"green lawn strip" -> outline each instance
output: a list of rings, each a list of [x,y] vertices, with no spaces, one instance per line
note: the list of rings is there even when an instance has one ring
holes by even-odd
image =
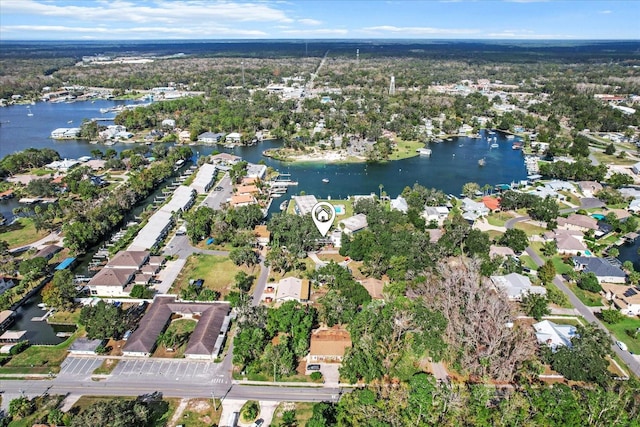
[[[235,281],[234,277],[241,268],[236,266],[228,257],[215,255],[193,254],[188,258],[187,262],[180,275],[170,290],[171,293],[178,293],[188,285],[190,279],[204,279],[204,287],[220,292],[221,296],[228,294],[233,288]],[[256,272],[249,272],[249,274],[256,274]]]
[[[573,270],[573,268],[569,265],[565,263],[563,259],[559,256],[555,256],[551,258],[551,259],[555,267],[558,274],[565,274]]]
[[[533,259],[528,255],[522,255],[521,257],[520,255],[520,260],[523,266],[525,266],[531,269],[532,270],[536,270],[539,268]]]
[[[566,190],[560,190],[559,193],[565,196],[567,200],[566,201],[574,205],[580,206],[580,201],[578,197],[577,197],[572,193]]]
[[[313,409],[314,403],[308,402],[282,402],[275,410],[271,425],[273,427],[283,427],[282,418],[283,413],[288,410],[294,410],[296,415],[296,425],[300,426],[304,426],[311,417],[313,413]]]
[[[57,311],[47,318],[47,322],[51,324],[70,324],[77,325],[79,320],[81,308],[77,307],[71,311]]]
[[[628,335],[626,331],[634,331],[640,328],[640,319],[637,317],[626,317],[621,322],[614,324],[609,324],[605,322],[602,322],[615,336],[619,340],[625,343],[628,347],[629,351],[635,354],[640,354],[640,339],[635,339]]]
[[[603,306],[602,301],[602,297],[598,294],[590,292],[584,290],[579,288],[575,283],[567,283],[567,285],[580,301],[587,306],[592,307],[596,307]]]
[[[594,151],[591,152],[596,159],[601,163],[609,165],[629,166],[634,164],[638,161],[628,158],[624,158],[622,159],[618,157],[620,150],[617,150],[615,155],[608,155],[602,152]]]
[[[520,222],[516,223],[514,228],[522,230],[527,234],[527,236],[539,235],[547,231],[545,228],[526,222]]]
[[[495,241],[499,240],[504,233],[500,231],[496,230],[488,230],[484,232],[488,234],[490,239]]]
[[[0,235],[2,235],[2,240],[5,240],[11,249],[29,244],[39,240],[46,236],[48,232],[44,230],[36,231],[33,220],[29,218],[18,218],[18,220],[12,224],[0,227]]]
[[[117,365],[119,361],[119,359],[105,359],[100,366],[93,371],[94,376],[95,375],[106,375],[110,374],[114,370]]]
[[[79,328],[73,335],[63,342],[59,344],[51,346],[32,346],[21,353],[12,357],[8,363],[0,368],[0,373],[9,374],[46,374],[51,372],[55,373],[59,372],[61,364],[66,357],[68,348],[75,339],[84,333],[84,328]]]

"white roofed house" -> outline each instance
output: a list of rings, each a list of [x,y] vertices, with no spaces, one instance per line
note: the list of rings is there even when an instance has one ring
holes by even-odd
[[[300,302],[307,302],[310,297],[310,283],[308,279],[301,279],[293,277],[291,277],[280,280],[277,285],[275,301],[285,301],[294,300]]]
[[[215,144],[219,142],[225,135],[223,133],[205,132],[201,134],[197,137],[198,142],[209,144]]]
[[[490,212],[483,202],[477,202],[467,197],[462,200],[462,204],[461,208],[463,212],[463,218],[469,222],[474,222],[480,217],[488,215]]]
[[[303,216],[307,214],[310,214],[312,209],[318,202],[317,198],[313,195],[306,195],[302,196],[291,196],[294,203],[294,210],[297,215]]]
[[[367,219],[366,215],[361,213],[348,218],[344,219],[339,222],[339,226],[345,234],[351,235],[368,227]]]
[[[569,325],[558,325],[548,320],[544,320],[533,325],[538,343],[546,345],[551,348],[551,350],[555,352],[559,347],[565,346],[570,347],[572,346],[571,339],[577,335],[575,326]]]
[[[422,216],[428,224],[432,221],[436,221],[439,226],[442,226],[449,214],[449,209],[445,206],[439,206],[437,207],[425,207],[424,211],[422,212]]]
[[[241,138],[242,138],[241,134],[236,132],[233,132],[228,134],[225,138],[225,142],[231,144],[238,144],[241,142]]]
[[[248,178],[252,178],[263,179],[266,175],[267,170],[267,166],[266,165],[249,163],[248,165],[247,163],[246,173],[246,177]]]
[[[515,301],[520,301],[526,294],[533,294],[546,295],[546,288],[539,286],[533,286],[529,278],[526,276],[516,273],[509,273],[511,274],[500,276],[491,276],[491,279],[494,285],[498,288],[504,290],[510,300]]]
[[[403,197],[399,195],[396,199],[392,199],[390,203],[391,209],[393,210],[397,210],[404,213],[407,213],[408,209],[408,205],[406,201]]]

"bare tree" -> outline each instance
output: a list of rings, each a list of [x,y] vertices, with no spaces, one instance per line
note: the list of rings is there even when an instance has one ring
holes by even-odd
[[[458,358],[459,364],[471,374],[503,381],[511,380],[521,363],[533,357],[535,350],[535,344],[532,332],[524,327],[512,326],[513,314],[506,297],[503,293],[492,288],[486,280],[481,277],[479,260],[464,258],[452,258],[439,263],[435,272],[426,283],[415,290],[417,294],[423,296],[426,305],[442,312],[448,320],[445,337],[450,346],[450,354]]]

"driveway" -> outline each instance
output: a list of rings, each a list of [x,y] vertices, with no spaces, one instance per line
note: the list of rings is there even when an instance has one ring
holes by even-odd
[[[209,193],[205,199],[203,200],[201,205],[209,207],[215,210],[220,210],[222,205],[222,204],[226,203],[229,198],[231,198],[233,192],[232,188],[232,184],[228,173],[225,173],[221,181],[216,184],[214,188]],[[214,189],[221,186],[222,190],[216,191]]]

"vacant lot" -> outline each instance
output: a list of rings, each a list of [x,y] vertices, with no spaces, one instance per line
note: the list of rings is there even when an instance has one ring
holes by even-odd
[[[241,268],[236,266],[228,257],[224,256],[195,254],[189,257],[185,266],[180,275],[172,287],[169,293],[179,293],[180,290],[187,287],[190,279],[204,279],[204,287],[220,292],[222,297],[228,294],[233,289],[235,281],[234,277]],[[251,274],[255,274],[247,270]]]
[[[0,234],[2,234],[2,239],[6,241],[10,248],[16,248],[36,241],[46,236],[48,234],[45,230],[36,231],[33,220],[26,218],[19,218],[16,222],[10,225],[0,227]]]

